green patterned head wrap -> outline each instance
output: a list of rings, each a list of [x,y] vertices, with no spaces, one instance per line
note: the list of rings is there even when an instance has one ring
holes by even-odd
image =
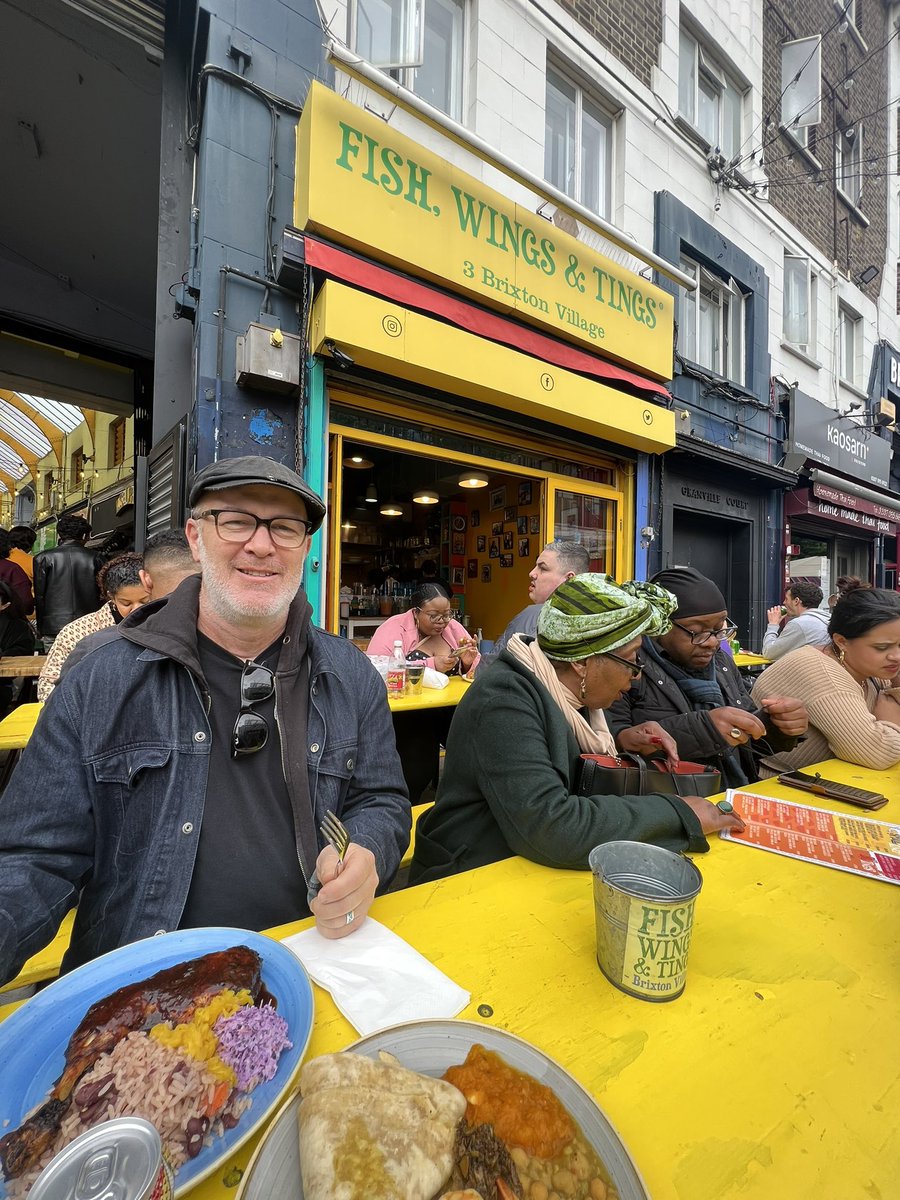
[[[537,640],[542,651],[550,658],[568,661],[579,661],[592,656],[614,651],[641,635],[659,636],[671,628],[670,616],[677,608],[677,598],[664,588],[651,583],[631,581],[619,585],[606,574],[586,573],[574,577],[561,584],[545,603],[539,619]]]

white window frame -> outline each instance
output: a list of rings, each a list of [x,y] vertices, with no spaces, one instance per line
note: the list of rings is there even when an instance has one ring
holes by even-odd
[[[679,264],[682,271],[693,276],[697,286],[694,290],[680,292],[678,304],[679,331],[678,348],[681,357],[714,374],[725,378],[741,387],[746,386],[746,296],[737,282],[731,277],[724,279],[684,255]],[[707,325],[712,331],[708,354],[704,347],[704,303]]]
[[[546,69],[545,94],[545,121],[544,136],[545,148],[544,177],[561,191],[606,219],[610,219],[613,206],[613,188],[615,155],[616,119],[608,104],[594,92],[585,88],[553,61],[548,61]],[[573,126],[571,162],[566,173],[566,178],[554,177],[550,162],[551,136],[558,136],[558,131],[550,129],[550,87],[561,93],[567,88],[570,94],[564,98],[571,101]],[[606,153],[597,178],[590,181],[585,178],[585,159],[586,123],[590,119],[606,132]],[[589,189],[592,184],[596,188],[600,204],[593,204]]]
[[[838,128],[835,132],[835,180],[839,192],[853,207],[857,207],[862,203],[863,183],[863,126],[861,122],[846,129]],[[847,137],[852,129],[852,136]]]
[[[816,341],[817,275],[808,257],[784,252],[783,319],[782,340],[810,358],[816,358]],[[796,290],[799,294],[799,301],[795,313],[790,312],[792,293]]]
[[[747,88],[741,86],[731,74],[703,44],[682,24],[679,36],[679,115],[701,138],[709,149],[719,149],[727,161],[739,154],[743,140]],[[704,95],[716,102],[714,129],[705,123],[702,111],[702,101]],[[729,102],[737,108],[737,129],[729,129],[728,111]]]
[[[348,40],[350,47],[373,65],[385,71],[401,84],[457,121],[462,122],[464,103],[464,85],[468,16],[468,0],[350,0]],[[448,80],[446,102],[438,102],[430,95],[426,82],[430,67],[434,66],[432,49],[437,17],[448,14],[452,29],[449,41],[447,76]],[[390,53],[372,54],[361,33],[375,5],[390,16],[395,35],[390,41]]]
[[[862,317],[840,301],[838,307],[838,375],[841,382],[858,390],[860,386],[860,368],[862,360],[862,344],[863,328]]]

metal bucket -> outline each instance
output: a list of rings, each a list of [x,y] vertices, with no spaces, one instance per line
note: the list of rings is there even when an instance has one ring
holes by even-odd
[[[689,946],[692,934],[695,899],[702,887],[702,877],[694,864],[681,856],[655,846],[629,841],[613,841],[594,848],[588,857],[593,876],[597,940],[597,958],[601,971],[612,984],[627,994],[653,1002],[671,1001],[684,991]]]

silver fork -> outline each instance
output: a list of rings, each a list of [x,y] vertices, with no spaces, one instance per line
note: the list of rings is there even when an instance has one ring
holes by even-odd
[[[320,826],[320,831],[325,839],[329,842],[338,854],[339,862],[337,873],[340,872],[350,840],[350,836],[346,828],[337,816],[328,809]]]

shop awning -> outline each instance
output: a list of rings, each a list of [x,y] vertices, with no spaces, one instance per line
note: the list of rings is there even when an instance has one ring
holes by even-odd
[[[538,332],[530,327],[497,314],[316,238],[303,235],[305,263],[334,279],[342,280],[377,296],[393,300],[408,308],[431,314],[479,336],[510,347],[548,363],[587,375],[638,396],[646,396],[658,402],[667,402],[670,396],[666,387],[641,375]]]
[[[330,279],[322,287],[314,305],[310,331],[311,352],[330,354],[330,342],[359,366],[472,399],[640,451],[657,454],[675,446],[674,414],[668,409],[515,350],[393,302],[378,298]]]

